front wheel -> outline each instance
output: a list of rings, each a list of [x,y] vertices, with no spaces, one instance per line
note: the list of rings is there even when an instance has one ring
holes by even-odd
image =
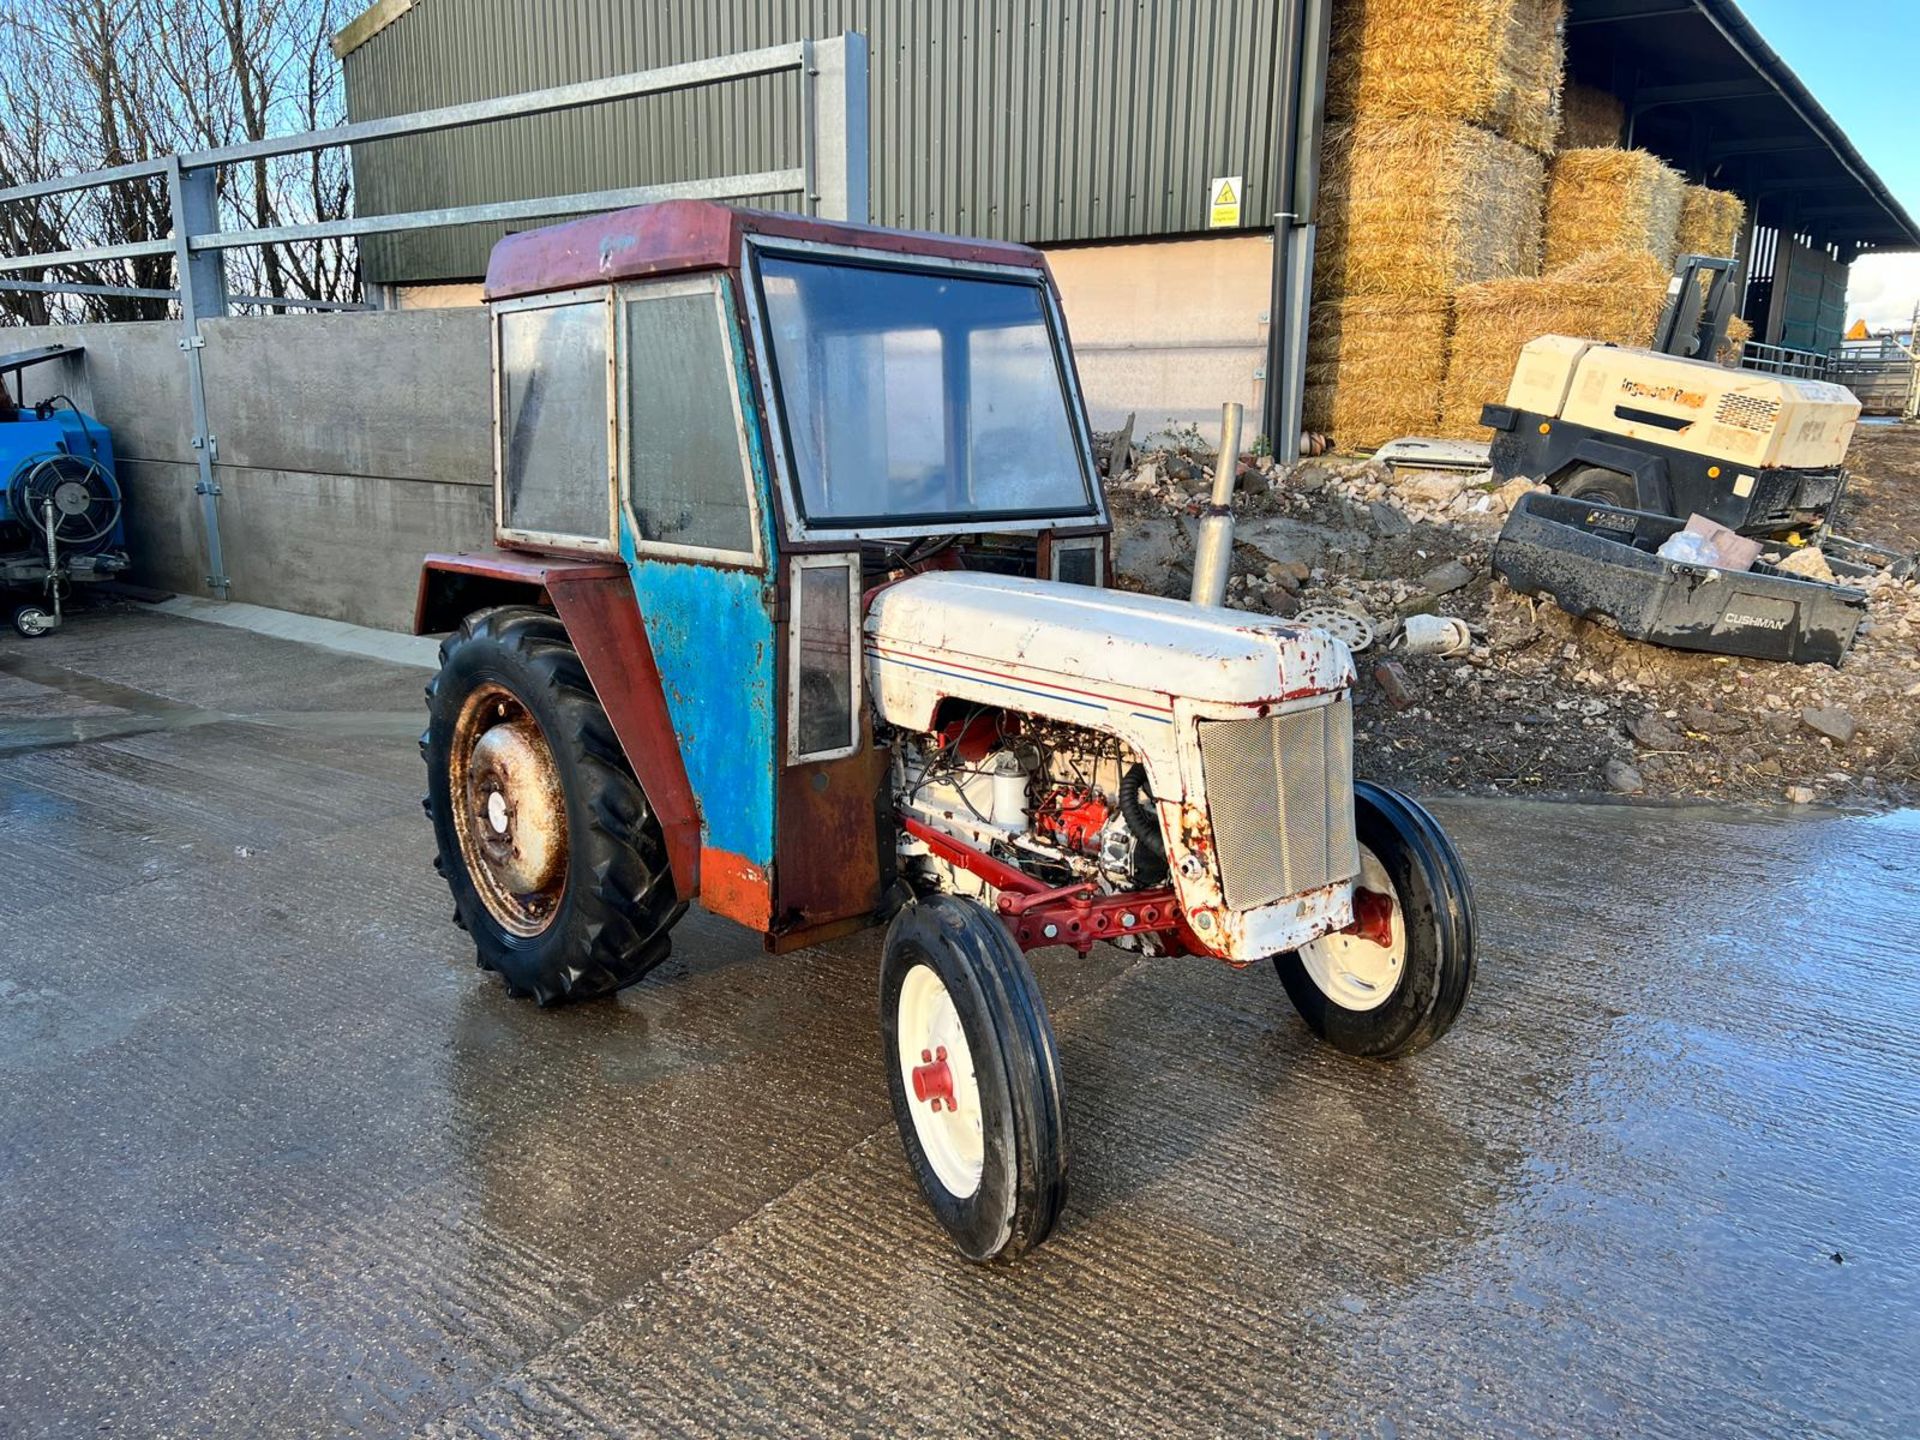
[[[1067,1146],[1057,1050],[1039,990],[1022,952],[991,912],[974,900],[938,895],[909,904],[893,919],[886,938],[881,975],[881,1020],[890,1098],[908,1162],[936,1217],[965,1256],[974,1261],[1010,1260],[1042,1243],[1056,1226],[1066,1196]]]
[[[1439,822],[1413,799],[1385,787],[1364,783],[1355,785],[1356,823],[1362,870],[1355,883],[1355,925],[1275,958],[1276,966],[1291,1001],[1314,1034],[1345,1053],[1376,1059],[1396,1059],[1419,1051],[1447,1032],[1459,1015],[1471,984],[1474,960],[1473,902],[1464,867]]]

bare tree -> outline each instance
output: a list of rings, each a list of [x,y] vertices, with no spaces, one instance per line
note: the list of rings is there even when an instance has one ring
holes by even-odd
[[[340,123],[343,107],[339,72],[328,45],[338,17],[338,0],[14,0],[0,15],[0,187]],[[0,206],[0,239],[12,253],[38,253],[165,238],[172,226],[164,183],[148,180]],[[224,168],[216,179],[223,216],[243,228],[268,228],[344,217],[352,211],[348,155],[337,151],[269,158]],[[352,242],[335,240],[228,250],[229,291],[333,300],[355,299],[360,285]],[[167,302],[110,296],[63,297],[0,289],[0,319],[39,324],[49,319],[147,319],[167,313]],[[60,279],[164,289],[174,285],[170,256],[62,267]]]

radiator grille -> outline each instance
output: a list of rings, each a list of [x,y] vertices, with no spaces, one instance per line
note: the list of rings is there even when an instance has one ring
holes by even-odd
[[[1762,433],[1771,429],[1780,407],[1778,402],[1745,395],[1727,394],[1721,398],[1716,415],[1718,423]]]
[[[1352,786],[1352,729],[1350,701],[1344,700],[1262,719],[1200,722],[1199,737],[1206,794],[1226,905],[1233,910],[1248,910],[1354,875],[1358,870]]]

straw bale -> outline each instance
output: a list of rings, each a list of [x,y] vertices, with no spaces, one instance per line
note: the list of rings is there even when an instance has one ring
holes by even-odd
[[[1459,286],[1499,276],[1538,273],[1545,177],[1544,162],[1529,150],[1470,124],[1428,116],[1393,120],[1364,119],[1328,127],[1324,149],[1314,293],[1321,298],[1336,299],[1357,295],[1444,296]]]
[[[1556,149],[1619,148],[1625,126],[1625,104],[1619,97],[1605,89],[1571,80],[1566,83],[1562,101],[1560,130]]]
[[[1443,400],[1441,434],[1483,437],[1478,414],[1483,403],[1503,399],[1523,346],[1542,335],[1559,334],[1623,345],[1648,345],[1665,302],[1669,276],[1665,266],[1644,250],[1628,249],[1594,254],[1540,277],[1491,281],[1463,289],[1455,298],[1454,322]]]
[[[1646,151],[1592,148],[1564,151],[1554,162],[1547,193],[1544,262],[1547,270],[1558,269],[1593,253],[1636,248],[1652,255],[1664,266],[1672,266],[1686,182],[1680,174]]]
[[[1443,298],[1356,297],[1312,307],[1307,358],[1305,426],[1313,432],[1330,434],[1342,449],[1367,449],[1403,435],[1430,433],[1437,419],[1445,374],[1450,306]]]
[[[1732,257],[1737,255],[1746,216],[1744,204],[1737,195],[1703,186],[1690,185],[1685,187],[1677,237],[1677,253]]]
[[[1727,332],[1716,352],[1715,359],[1721,364],[1730,368],[1739,368],[1745,344],[1752,338],[1753,326],[1741,316],[1735,315],[1728,319]]]
[[[1558,128],[1564,49],[1561,24],[1565,0],[1338,0],[1334,8],[1326,113],[1337,118],[1399,118],[1423,116],[1458,119],[1483,126],[1542,154],[1551,151]]]

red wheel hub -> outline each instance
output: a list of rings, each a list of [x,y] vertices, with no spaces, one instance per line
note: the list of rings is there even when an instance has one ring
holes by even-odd
[[[956,1110],[952,1073],[947,1062],[947,1049],[942,1046],[933,1051],[922,1050],[922,1065],[914,1067],[911,1074],[916,1100],[929,1103],[936,1112],[944,1107],[950,1111]]]
[[[1385,893],[1355,887],[1352,900],[1355,921],[1339,933],[1350,934],[1383,948],[1391,947],[1393,898]]]

